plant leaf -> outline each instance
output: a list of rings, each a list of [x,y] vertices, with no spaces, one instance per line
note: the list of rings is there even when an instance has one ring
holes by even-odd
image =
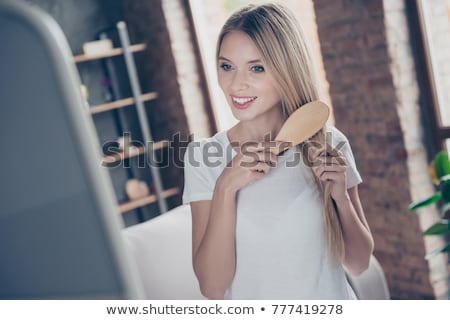
[[[409,211],[413,211],[419,208],[420,208],[431,205],[431,204],[435,203],[441,199],[441,192],[438,192],[433,195],[425,199],[411,204],[408,208]]]
[[[428,260],[433,257],[440,253],[449,252],[450,252],[450,243],[447,243],[446,245],[441,248],[435,250],[431,252],[425,256],[425,259]]]
[[[440,209],[440,213],[441,217],[446,217],[447,210],[448,211],[450,211],[450,203],[447,203],[443,205]]]
[[[446,183],[450,183],[450,174],[446,174],[448,175],[445,175],[440,178],[440,182]]]
[[[448,153],[444,151],[439,151],[436,155],[434,159],[434,162],[436,174],[439,179],[444,176],[450,174],[450,163]]]
[[[441,189],[441,195],[444,203],[450,203],[450,183],[443,183]]]
[[[426,231],[423,232],[423,235],[441,235],[450,234],[449,224],[449,220],[445,219],[442,220],[437,222],[426,230]]]

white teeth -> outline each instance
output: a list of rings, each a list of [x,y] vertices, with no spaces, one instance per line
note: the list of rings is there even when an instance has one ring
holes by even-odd
[[[247,103],[256,99],[256,97],[246,98],[242,98],[232,97],[232,100],[237,103],[242,104],[243,104]]]

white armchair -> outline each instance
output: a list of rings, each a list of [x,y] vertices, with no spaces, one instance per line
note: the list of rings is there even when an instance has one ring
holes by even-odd
[[[201,294],[197,280],[193,271],[191,253],[192,248],[191,237],[191,217],[189,205],[183,205],[169,211],[155,218],[140,224],[124,229],[125,245],[135,259],[135,263],[141,279],[146,299],[158,299],[169,300],[184,299],[188,300],[205,299]]]
[[[144,292],[147,299],[159,299],[168,300],[187,299],[185,300],[205,299],[200,292],[197,280],[193,271],[191,255],[192,246],[191,237],[191,215],[189,205],[182,205],[160,216],[146,222],[124,229],[123,233],[127,248],[133,257],[143,284]],[[389,299],[389,293],[384,274],[382,269],[375,257],[373,256],[368,270],[357,277],[348,276],[350,283],[359,299]]]

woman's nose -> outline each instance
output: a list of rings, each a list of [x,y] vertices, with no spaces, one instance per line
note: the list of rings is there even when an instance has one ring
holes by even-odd
[[[231,85],[230,87],[232,91],[239,91],[248,88],[248,80],[247,75],[243,72],[235,72],[233,77],[232,80]]]

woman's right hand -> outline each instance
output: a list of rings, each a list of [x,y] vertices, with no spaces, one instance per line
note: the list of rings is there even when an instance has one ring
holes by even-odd
[[[283,144],[283,142],[275,141],[269,141],[271,142],[249,143],[244,143],[237,152],[237,154],[228,164],[220,176],[219,175],[218,183],[225,188],[235,192],[257,180],[262,179],[278,161],[278,157],[274,151],[279,149]]]

